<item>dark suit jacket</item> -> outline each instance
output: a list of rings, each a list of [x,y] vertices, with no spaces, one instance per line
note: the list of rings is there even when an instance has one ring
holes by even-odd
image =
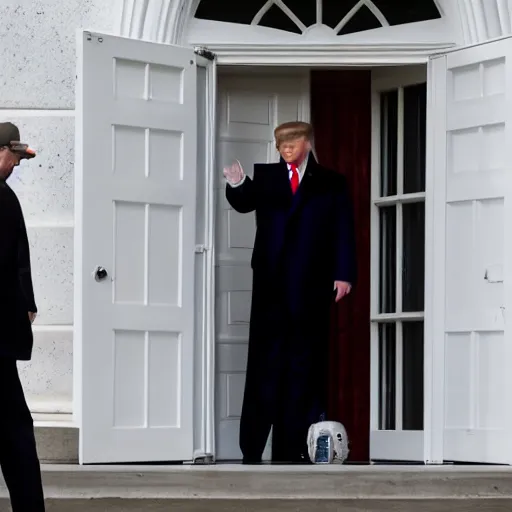
[[[319,287],[330,294],[335,280],[355,283],[356,271],[352,210],[345,179],[342,175],[323,167],[311,155],[300,186],[295,196],[291,192],[287,167],[284,161],[276,164],[255,164],[253,180],[248,177],[242,186],[233,188],[228,185],[226,191],[228,201],[236,211],[243,213],[255,211],[257,228],[252,259],[252,266],[255,272],[269,276],[291,272],[294,280],[303,283],[303,292]]]
[[[32,283],[30,261],[30,253],[26,229],[21,206],[14,192],[4,181],[0,181],[0,277],[1,281],[0,290],[0,357],[6,357],[21,360],[29,360],[31,357],[33,342],[32,328],[28,317],[28,312],[37,312]]]

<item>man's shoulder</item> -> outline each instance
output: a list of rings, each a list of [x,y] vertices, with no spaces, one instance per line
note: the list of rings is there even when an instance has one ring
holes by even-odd
[[[19,202],[17,197],[14,191],[10,188],[8,184],[3,181],[0,181],[0,200],[5,207],[10,207],[10,208],[14,207],[19,208]]]
[[[272,172],[278,170],[282,168],[282,163],[255,163],[254,166],[254,176],[258,176],[259,179],[264,179],[266,176],[270,176],[272,179],[275,178],[275,174]]]
[[[0,238],[2,242],[0,245],[0,258],[4,265],[6,261],[11,258],[10,252],[18,241],[21,210],[18,200],[13,190],[4,182],[0,182],[0,217],[2,217],[2,222],[0,222]]]
[[[3,221],[4,226],[3,231],[5,235],[6,230],[10,230],[17,231],[19,224],[24,222],[22,208],[17,196],[13,190],[4,182],[0,182],[0,214],[4,220],[8,218],[9,222]]]
[[[271,170],[282,167],[282,163],[257,163],[253,165],[255,169],[266,171],[264,170]]]
[[[345,176],[341,173],[331,168],[325,167],[321,165],[317,164],[317,172],[322,175],[322,179],[333,185],[333,186],[345,188],[347,185],[347,181]]]

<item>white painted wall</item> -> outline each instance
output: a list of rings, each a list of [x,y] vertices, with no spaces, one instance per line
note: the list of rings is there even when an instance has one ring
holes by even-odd
[[[33,411],[71,411],[72,387],[73,261],[73,182],[74,146],[75,31],[81,27],[108,31],[112,30],[114,2],[99,0],[20,0],[16,1],[4,0],[0,5],[0,92],[0,121],[10,120],[20,127],[23,140],[29,142],[38,152],[38,157],[21,165],[16,171],[10,182],[17,193],[24,209],[32,251],[33,274],[36,298],[41,313],[35,323],[35,345],[33,359],[30,363],[20,363],[23,383]]]

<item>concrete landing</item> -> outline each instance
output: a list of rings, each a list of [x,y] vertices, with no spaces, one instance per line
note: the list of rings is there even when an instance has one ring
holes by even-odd
[[[264,512],[290,511],[401,512],[502,512],[512,510],[512,467],[486,467],[336,466],[259,466],[107,466],[59,466],[43,466],[44,483],[49,512],[107,511],[111,512],[139,510],[156,512],[174,510],[182,512]],[[0,487],[0,511],[7,511],[6,490],[2,483]]]
[[[67,413],[32,412],[34,422],[36,442],[39,456],[41,462],[49,464],[76,464],[78,460],[79,429],[74,425],[72,415],[73,414]],[[39,405],[40,410],[45,408]]]

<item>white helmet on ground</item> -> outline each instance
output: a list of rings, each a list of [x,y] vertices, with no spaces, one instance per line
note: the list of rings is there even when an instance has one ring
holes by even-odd
[[[328,464],[332,463],[339,464],[343,464],[347,458],[349,453],[347,432],[345,428],[341,423],[332,421],[323,421],[311,425],[309,429],[307,442],[309,455],[311,462],[318,464]]]

